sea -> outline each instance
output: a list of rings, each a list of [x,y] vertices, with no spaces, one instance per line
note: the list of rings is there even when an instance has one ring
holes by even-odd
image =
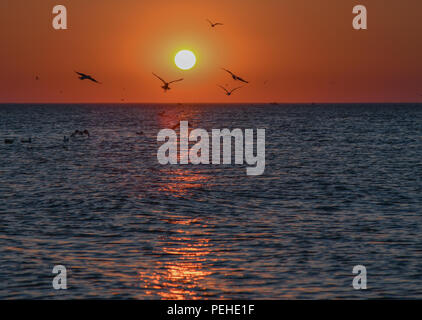
[[[422,104],[35,104],[0,104],[0,299],[325,299],[422,298]],[[180,121],[188,121],[190,129],[265,129],[265,170],[262,175],[252,176],[246,174],[247,164],[162,165],[157,161],[158,133],[161,129],[176,127]],[[60,265],[66,269],[66,289],[55,290],[53,268]],[[352,285],[357,276],[366,278],[366,289],[357,289]],[[88,130],[90,135],[69,137],[76,130]],[[355,266],[364,266],[365,274],[352,272]]]

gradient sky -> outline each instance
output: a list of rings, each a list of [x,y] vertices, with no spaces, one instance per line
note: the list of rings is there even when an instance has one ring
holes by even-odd
[[[351,102],[413,102],[422,100],[422,0],[211,0],[207,1],[191,0],[0,0],[0,102],[119,102],[123,98],[128,102]],[[174,54],[181,49],[191,49],[197,56],[197,65],[190,71],[179,70],[174,63]],[[252,83],[228,97],[216,85],[238,86],[220,67],[229,68]],[[352,8],[359,3],[368,8],[368,31],[357,31],[352,28]],[[68,30],[57,31],[52,28],[52,8],[59,4],[66,5],[68,12]],[[166,79],[186,78],[165,94],[160,87],[160,81],[153,77],[151,71],[157,73]],[[73,70],[91,74],[104,84],[100,85],[78,80]],[[224,27],[211,29],[205,19],[223,21]],[[36,74],[41,78],[35,82]]]

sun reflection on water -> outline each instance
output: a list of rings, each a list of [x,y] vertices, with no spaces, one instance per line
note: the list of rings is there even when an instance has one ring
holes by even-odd
[[[209,180],[211,179],[210,177],[185,170],[180,169],[172,170],[171,176],[168,181],[159,185],[157,192],[168,193],[175,197],[185,196],[190,193],[200,190],[206,186],[210,186]]]
[[[164,229],[170,229],[171,233],[160,236],[153,255],[161,257],[144,269],[138,271],[140,286],[144,291],[142,296],[172,300],[179,299],[199,299],[212,294],[212,289],[218,285],[212,277],[212,265],[215,261],[207,223],[201,218],[183,213],[168,212],[158,220],[165,225]],[[191,167],[169,166],[160,167],[159,183],[154,187],[154,192],[169,197],[184,198],[211,186],[212,176],[208,176]],[[159,119],[160,127],[171,127],[170,125],[186,119],[190,121],[199,115],[190,109],[180,114],[167,114]],[[179,153],[187,153],[189,150],[180,150],[180,145],[178,144]]]
[[[163,299],[175,300],[180,299],[200,299],[208,288],[213,287],[209,282],[212,281],[207,277],[213,273],[205,265],[210,261],[208,256],[211,252],[211,246],[207,238],[196,239],[192,236],[188,236],[186,230],[180,229],[174,230],[182,236],[170,236],[167,241],[163,243],[160,249],[160,254],[170,258],[165,261],[157,261],[155,267],[149,270],[155,270],[151,273],[143,271],[139,271],[139,278],[146,295]],[[176,221],[172,221],[172,224],[178,224],[182,226],[189,225],[191,222],[184,220]]]

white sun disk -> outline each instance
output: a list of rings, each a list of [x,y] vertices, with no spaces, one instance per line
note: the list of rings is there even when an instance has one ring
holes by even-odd
[[[183,70],[188,70],[192,68],[196,63],[196,58],[193,52],[188,50],[181,50],[176,54],[175,59],[175,63],[177,67]]]

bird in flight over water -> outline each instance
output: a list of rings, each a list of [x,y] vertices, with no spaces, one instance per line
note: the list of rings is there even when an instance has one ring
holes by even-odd
[[[163,86],[160,87],[164,90],[165,93],[166,91],[172,89],[169,86],[170,84],[176,82],[184,80],[182,79],[184,78],[176,80],[175,80],[168,82],[167,82],[160,77],[154,73],[152,73],[152,74],[163,82]]]
[[[245,83],[249,83],[249,82],[239,77],[233,73],[229,70],[223,68],[221,69],[227,72],[231,75],[234,80],[238,80]]]
[[[75,73],[79,75],[79,79],[82,80],[89,80],[99,84],[102,84],[91,76],[83,73],[77,72],[75,70]]]
[[[228,90],[224,87],[220,85],[217,85],[224,90],[226,95],[229,96],[236,90],[241,88],[244,86],[237,87],[229,91],[230,90]]]
[[[214,23],[208,19],[206,19],[209,23],[212,28],[213,28],[219,25],[223,25],[223,23],[219,23],[219,22]]]

